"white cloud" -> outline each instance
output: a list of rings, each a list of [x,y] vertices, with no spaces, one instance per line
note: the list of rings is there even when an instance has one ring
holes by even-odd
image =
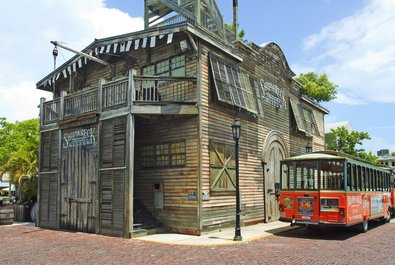
[[[6,116],[8,121],[20,121],[33,118],[38,117],[39,111],[38,106],[40,102],[40,97],[49,97],[50,92],[40,91],[35,88],[35,83],[27,81],[21,81],[14,84],[14,86],[8,87],[1,87],[0,92],[0,99],[2,103],[0,105],[0,116],[3,116],[4,113],[9,114]],[[8,119],[11,115],[12,120]]]
[[[306,38],[304,44],[305,51],[313,54],[313,57],[307,65],[300,68],[305,68],[314,67],[316,72],[326,72],[331,80],[339,85],[340,98],[343,99],[345,95],[354,95],[354,100],[342,100],[344,104],[354,104],[360,101],[385,102],[395,102],[395,93],[393,93],[395,81],[395,1],[387,0],[369,0],[364,8],[353,15],[332,23],[322,29],[320,33],[312,35]]]
[[[0,1],[0,8],[3,12],[0,18],[0,49],[2,53],[2,59],[0,63],[0,117],[6,117],[10,121],[21,119],[23,110],[20,105],[13,103],[22,100],[32,100],[31,94],[40,94],[35,87],[35,83],[49,73],[53,68],[52,45],[50,41],[55,40],[64,42],[74,49],[81,50],[97,38],[102,38],[135,31],[143,29],[143,18],[133,18],[120,10],[107,8],[104,0],[34,0],[20,0],[18,1]],[[56,64],[60,65],[73,55],[61,49]],[[39,96],[37,96],[38,101],[34,105],[34,109],[26,110],[26,118],[37,117],[36,107],[39,103]],[[12,100],[18,101],[5,101]]]

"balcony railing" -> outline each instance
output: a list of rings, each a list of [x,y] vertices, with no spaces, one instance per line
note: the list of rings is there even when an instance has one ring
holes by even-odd
[[[48,123],[58,121],[60,118],[60,100],[59,98],[54,100],[45,102],[43,105],[42,110],[42,114],[41,118],[42,118],[44,123]]]
[[[145,77],[141,76],[139,77],[135,77],[134,81],[135,87],[135,102],[196,102],[196,78],[184,77],[159,77],[149,76]]]
[[[84,92],[71,95],[65,97],[64,100],[64,117],[68,117],[82,114],[91,113],[97,111],[98,111],[99,107],[98,93],[98,89],[92,89],[94,90],[89,90]]]
[[[48,124],[56,122],[63,119],[85,114],[105,111],[119,108],[134,104],[164,104],[171,103],[176,104],[189,103],[193,103],[197,101],[197,91],[196,78],[192,77],[168,77],[146,76],[131,76],[102,84],[100,87],[64,96],[55,100],[41,103],[41,117],[43,124]]]
[[[106,110],[127,105],[128,101],[128,84],[129,86],[128,78],[123,78],[125,79],[122,79],[107,83],[102,85],[102,106],[104,110]]]

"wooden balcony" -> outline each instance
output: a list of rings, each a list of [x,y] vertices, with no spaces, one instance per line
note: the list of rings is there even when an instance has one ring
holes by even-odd
[[[130,73],[129,77],[127,77],[106,83],[102,83],[99,87],[67,95],[62,95],[61,97],[51,101],[42,102],[40,108],[40,114],[42,125],[50,124],[82,115],[93,113],[101,113],[115,110],[130,106],[132,111],[133,107],[137,107],[139,113],[145,113],[150,110],[154,110],[156,105],[162,107],[171,105],[174,109],[174,105],[194,105],[197,101],[197,91],[196,78],[192,77],[168,77],[146,76],[134,76]],[[151,114],[158,114],[157,109]]]

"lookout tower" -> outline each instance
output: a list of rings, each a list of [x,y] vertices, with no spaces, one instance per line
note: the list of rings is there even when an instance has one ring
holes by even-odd
[[[204,30],[218,38],[231,42],[235,40],[235,34],[225,27],[223,16],[221,13],[215,0],[145,0],[145,13],[144,15],[145,29],[156,27],[161,27],[180,23],[185,21]]]

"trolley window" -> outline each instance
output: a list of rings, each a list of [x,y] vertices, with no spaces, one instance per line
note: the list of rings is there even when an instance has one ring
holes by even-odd
[[[327,190],[344,190],[344,162],[342,161],[321,161],[320,165],[320,169],[321,183],[320,189]]]

